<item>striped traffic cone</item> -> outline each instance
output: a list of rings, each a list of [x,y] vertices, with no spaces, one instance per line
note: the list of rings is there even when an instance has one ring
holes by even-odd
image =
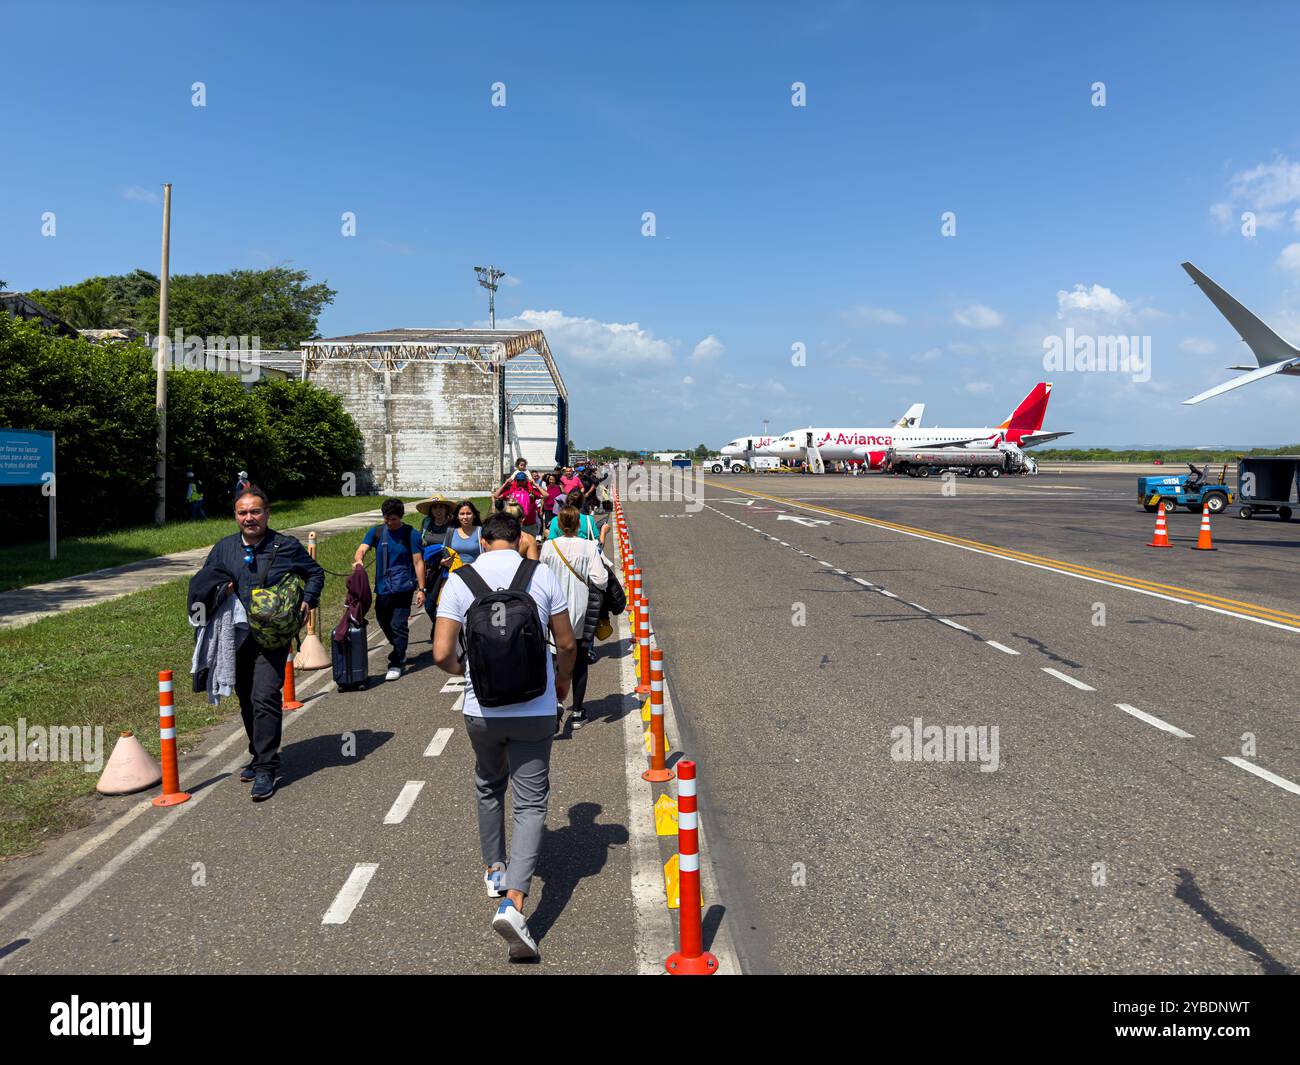
[[[181,791],[179,781],[175,718],[173,698],[173,671],[159,671],[160,725],[160,747],[163,793],[152,800],[152,806],[167,807],[184,803],[191,798],[190,794]]]
[[[1201,523],[1197,543],[1192,549],[1206,551],[1218,550],[1213,546],[1210,522],[1210,512],[1208,506],[1203,506],[1201,512]]]
[[[304,704],[297,699],[295,685],[294,665],[292,657],[286,659],[284,678],[282,688],[282,711],[288,711],[300,709]]]
[[[679,948],[666,959],[665,968],[672,975],[710,975],[718,971],[718,959],[703,947],[698,823],[695,762],[688,760],[680,763],[678,780],[679,894]]]
[[[1165,507],[1161,503],[1157,508],[1157,516],[1153,539],[1147,546],[1151,547],[1164,548],[1172,547],[1168,536]]]

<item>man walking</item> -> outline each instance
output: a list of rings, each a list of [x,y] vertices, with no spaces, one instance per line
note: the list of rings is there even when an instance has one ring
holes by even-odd
[[[412,603],[418,608],[424,604],[425,570],[419,532],[403,522],[404,503],[398,498],[389,498],[380,506],[384,522],[368,531],[354,556],[354,567],[365,567],[364,556],[371,547],[376,548],[375,615],[391,647],[385,681],[394,681],[400,678],[405,667],[409,636],[409,619]]]
[[[194,473],[191,469],[187,474],[186,499],[189,509],[190,520],[203,520],[207,518],[204,506],[204,497],[201,483],[196,480]]]
[[[318,603],[326,574],[296,538],[269,529],[271,506],[263,490],[251,485],[235,500],[235,517],[240,530],[218,541],[211,549],[204,567],[219,566],[237,577],[229,589],[237,594],[251,616],[253,588],[272,588],[294,573],[305,581],[299,611],[302,622]],[[250,634],[239,644],[235,662],[235,692],[238,697],[252,761],[240,774],[241,781],[254,783],[250,795],[254,802],[269,799],[273,793],[280,760],[279,751],[282,727],[282,693],[286,659],[292,644],[291,638],[283,647],[267,648]]]
[[[536,868],[549,799],[549,763],[558,701],[568,694],[577,649],[565,594],[549,569],[519,556],[520,522],[514,515],[498,511],[484,522],[480,534],[484,549],[474,563],[451,574],[439,601],[434,639],[434,662],[449,674],[467,676],[462,714],[475,756],[478,823],[487,895],[494,899],[506,896],[497,909],[491,925],[508,942],[510,959],[537,958],[540,954],[521,911]],[[514,822],[509,857],[505,845],[504,799],[508,781]],[[549,629],[556,651],[554,661],[543,635]],[[466,657],[457,655],[463,631]]]

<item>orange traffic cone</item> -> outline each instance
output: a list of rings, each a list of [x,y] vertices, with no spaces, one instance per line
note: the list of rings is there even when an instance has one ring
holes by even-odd
[[[1192,549],[1210,551],[1217,550],[1212,543],[1209,507],[1203,506],[1201,511],[1202,517],[1197,543]]]
[[[1161,504],[1157,506],[1157,516],[1153,539],[1147,546],[1151,547],[1166,548],[1172,547],[1168,537],[1165,507]]]
[[[107,795],[118,795],[127,794],[149,788],[159,783],[163,777],[161,767],[143,747],[130,729],[122,732],[107,762],[96,787],[97,792]]]
[[[291,658],[286,659],[284,682],[282,694],[282,709],[287,711],[301,708],[304,704],[297,700],[296,697],[293,662]]]

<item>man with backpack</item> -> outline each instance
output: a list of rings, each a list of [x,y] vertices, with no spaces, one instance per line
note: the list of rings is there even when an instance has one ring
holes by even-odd
[[[467,733],[474,750],[479,832],[488,897],[501,900],[491,923],[507,941],[510,959],[539,958],[539,951],[522,914],[544,834],[549,792],[549,762],[558,702],[568,695],[577,648],[566,595],[549,569],[517,553],[522,529],[517,517],[500,511],[485,520],[480,533],[484,549],[475,562],[454,572],[448,579],[439,602],[433,646],[434,662],[448,674],[467,676],[463,709]],[[513,817],[510,856],[505,849],[504,799],[509,782]],[[555,648],[554,663],[546,634]]]
[[[251,485],[235,499],[234,514],[240,530],[218,541],[211,549],[203,567],[234,576],[226,591],[238,597],[248,622],[248,633],[235,652],[235,685],[252,760],[238,778],[253,785],[250,796],[254,802],[271,798],[280,761],[279,749],[282,730],[282,691],[286,661],[293,637],[311,609],[318,605],[326,574],[296,538],[269,529],[271,507],[263,490]]]
[[[385,522],[370,529],[354,554],[354,567],[365,567],[364,556],[371,547],[376,549],[375,616],[392,647],[384,680],[394,681],[400,678],[404,669],[409,638],[409,617],[413,601],[417,609],[423,605],[424,597],[425,570],[419,532],[403,522],[404,504],[399,498],[389,498],[380,507]]]

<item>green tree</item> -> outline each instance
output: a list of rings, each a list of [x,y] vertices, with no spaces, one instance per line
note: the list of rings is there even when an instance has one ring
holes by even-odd
[[[262,348],[291,349],[318,335],[317,322],[322,309],[334,300],[336,292],[323,282],[311,283],[308,272],[281,266],[263,270],[234,270],[220,274],[175,275],[169,283],[169,331],[180,329],[185,335],[259,336]],[[127,274],[92,278],[53,290],[32,290],[28,295],[77,328],[133,327],[155,335],[158,328],[159,278],[142,269]]]
[[[253,396],[264,407],[276,438],[278,494],[286,498],[339,493],[341,488],[342,473],[359,469],[362,447],[362,435],[336,395],[306,382],[282,380],[270,380],[259,383],[253,390]]]

